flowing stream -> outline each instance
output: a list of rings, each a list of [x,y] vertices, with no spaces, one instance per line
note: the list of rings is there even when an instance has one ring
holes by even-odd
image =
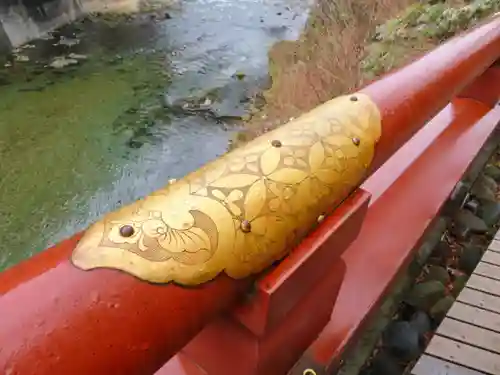
[[[267,52],[275,41],[297,38],[307,17],[309,5],[303,0],[182,0],[178,7],[153,14],[136,15],[127,20],[105,22],[90,18],[65,27],[49,36],[18,49],[0,70],[0,269],[7,267],[83,229],[107,212],[141,197],[165,185],[169,179],[181,177],[225,152],[228,140],[237,128],[234,121],[246,112],[249,97],[262,89],[267,77]]]

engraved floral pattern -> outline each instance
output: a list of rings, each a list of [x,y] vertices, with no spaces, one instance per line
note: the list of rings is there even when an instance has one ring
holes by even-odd
[[[147,281],[163,283],[172,281],[187,285],[195,285],[209,280],[223,272],[234,278],[241,278],[260,271],[283,257],[293,244],[316,223],[318,217],[338,205],[360,182],[373,157],[375,144],[380,136],[380,115],[376,106],[365,95],[358,95],[358,100],[354,102],[345,97],[335,99],[272,132],[265,135],[140,201],[109,215],[89,229],[74,252],[72,259],[75,265],[84,269],[105,267],[121,269]],[[120,229],[124,224],[135,228],[129,237],[121,236]]]

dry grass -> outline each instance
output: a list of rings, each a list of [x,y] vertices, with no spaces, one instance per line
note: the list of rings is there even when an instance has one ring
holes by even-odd
[[[356,90],[366,79],[371,79],[408,62],[455,34],[472,26],[496,11],[500,10],[500,0],[371,0],[364,1],[342,0],[319,0],[300,39],[296,42],[286,41],[277,43],[269,53],[270,74],[273,85],[264,94],[265,103],[247,122],[246,131],[239,133],[232,146],[237,146],[332,98]]]
[[[322,0],[313,11],[310,21],[299,40],[295,42],[285,41],[277,43],[270,52],[270,74],[273,86],[264,95],[266,105],[250,119],[246,132],[240,134],[236,144],[244,142],[277,125],[334,97],[353,90],[362,83],[363,75],[361,63],[364,57],[366,41],[373,35],[376,26],[395,16],[399,12],[410,4],[413,0],[377,0],[363,1],[341,0]]]

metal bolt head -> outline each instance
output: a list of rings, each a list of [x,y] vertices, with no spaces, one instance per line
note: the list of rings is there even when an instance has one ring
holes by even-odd
[[[272,146],[276,148],[278,148],[282,147],[282,142],[279,140],[272,140],[271,143]]]
[[[248,233],[251,232],[251,225],[250,221],[246,220],[243,220],[241,223],[240,227],[242,232],[244,233]]]
[[[355,146],[359,146],[360,144],[360,139],[356,137],[352,138],[352,141]]]
[[[312,369],[309,368],[303,371],[303,375],[317,375],[316,371],[315,371]]]
[[[135,230],[134,230],[133,226],[129,225],[123,225],[119,230],[121,236],[124,237],[130,237],[134,234]]]

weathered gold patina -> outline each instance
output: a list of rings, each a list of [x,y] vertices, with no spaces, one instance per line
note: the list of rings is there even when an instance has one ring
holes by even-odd
[[[161,283],[174,282],[185,285],[195,285],[211,280],[223,271],[232,278],[242,278],[261,271],[283,257],[317,222],[320,217],[335,207],[359,185],[372,161],[375,146],[381,134],[381,117],[377,107],[366,95],[356,94],[355,100],[347,96],[334,99],[308,113],[230,153],[139,201],[110,214],[89,228],[73,253],[72,260],[76,266],[85,270],[104,267],[122,270],[148,282]]]

